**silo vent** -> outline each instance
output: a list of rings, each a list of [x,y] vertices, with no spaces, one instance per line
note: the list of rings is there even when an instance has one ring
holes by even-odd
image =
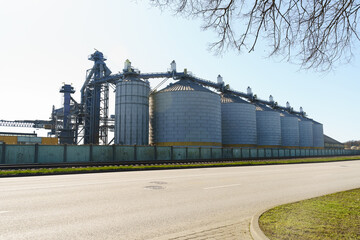
[[[247,90],[247,94],[250,95],[254,94],[252,93],[252,89],[248,86]]]
[[[272,102],[274,102],[274,99],[272,95],[269,96],[269,101]]]
[[[219,74],[217,77],[217,83],[219,84],[223,84],[224,83],[223,80],[222,76]]]
[[[124,64],[124,71],[130,71],[131,67],[131,63],[129,59],[127,59]]]
[[[171,63],[171,71],[176,72],[176,63],[174,59]]]

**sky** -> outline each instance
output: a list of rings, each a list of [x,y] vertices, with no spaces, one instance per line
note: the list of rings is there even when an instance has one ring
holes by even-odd
[[[109,0],[100,1],[84,0],[69,1],[39,0],[18,0],[10,1],[0,0],[0,43],[2,55],[0,62],[1,75],[0,100],[0,119],[9,120],[39,119],[46,120],[50,117],[52,106],[61,107],[60,87],[65,83],[71,83],[76,91],[73,98],[80,100],[79,92],[84,81],[86,70],[92,67],[93,63],[86,58],[93,53],[95,48],[104,53],[107,58],[106,63],[113,73],[121,72],[125,60],[129,59],[142,73],[167,71],[172,60],[176,60],[178,72],[186,68],[198,77],[215,81],[218,74],[222,75],[226,84],[232,88],[244,92],[249,85],[259,98],[268,100],[270,93],[282,107],[288,101],[296,111],[301,105],[309,117],[323,124],[325,134],[342,142],[360,139],[360,112],[357,106],[360,101],[358,72],[360,72],[359,41],[354,44],[354,57],[350,63],[338,65],[334,70],[325,73],[312,70],[299,70],[299,66],[283,61],[278,57],[268,58],[261,42],[254,52],[250,53],[245,52],[240,54],[230,50],[219,56],[208,50],[208,44],[216,40],[216,32],[201,30],[201,20],[193,19],[185,19],[166,10],[162,11],[150,5],[150,0],[127,1]],[[114,114],[114,93],[110,95],[110,114]],[[17,128],[10,131],[31,132],[35,129]],[[47,134],[43,131],[36,130],[41,137]],[[151,86],[155,86],[158,80],[151,80]],[[0,127],[0,131],[9,130]]]

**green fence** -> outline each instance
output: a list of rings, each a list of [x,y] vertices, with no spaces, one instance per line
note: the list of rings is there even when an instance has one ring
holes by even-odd
[[[143,146],[130,146],[114,145],[108,146],[88,145],[15,145],[0,144],[0,164],[28,164],[32,163],[47,164],[60,163],[67,162],[71,163],[92,162],[110,162],[133,161],[177,161],[199,159],[224,159],[235,160],[258,159],[286,158],[303,157],[332,156],[360,155],[360,150],[324,149],[272,149],[268,148],[264,149],[248,148],[222,148],[200,147],[177,147]]]

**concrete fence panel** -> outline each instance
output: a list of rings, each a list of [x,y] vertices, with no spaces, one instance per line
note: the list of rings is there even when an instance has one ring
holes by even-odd
[[[258,149],[250,149],[250,158],[255,159],[259,158],[258,157]]]
[[[232,159],[233,157],[233,152],[232,148],[223,148],[223,158],[226,159]]]
[[[297,156],[297,152],[296,149],[291,149],[290,152],[290,156],[292,157],[296,157]]]
[[[291,156],[290,149],[284,149],[284,157],[290,157]]]
[[[279,149],[278,152],[279,152],[279,156],[280,158],[284,158],[285,154],[285,150],[283,149]]]
[[[38,163],[44,164],[53,163],[60,163],[64,161],[64,146],[58,145],[39,145],[38,148]]]
[[[272,157],[275,158],[279,158],[279,149],[272,149]]]
[[[5,164],[5,151],[6,145],[1,142],[0,143],[0,164]]]
[[[266,150],[265,148],[265,158],[272,158],[272,149],[267,148]]]
[[[156,160],[155,152],[155,148],[151,146],[138,146],[140,147],[136,147],[136,152],[137,160],[141,161],[145,161]]]
[[[257,149],[258,156],[256,157],[260,158],[264,158],[265,156],[265,149]]]
[[[240,160],[242,157],[241,152],[241,148],[233,148],[233,158],[236,159]]]
[[[116,162],[123,161],[132,161],[136,160],[135,157],[135,151],[133,146],[122,146],[116,145],[115,148],[115,160]]]
[[[250,149],[246,148],[242,148],[244,149],[241,149],[242,153],[242,159],[249,159],[250,157]]]
[[[66,161],[69,162],[87,162],[92,161],[91,157],[90,146],[88,145],[67,145],[66,148]]]
[[[201,147],[200,150],[201,155],[201,159],[211,159],[211,148],[205,148]]]
[[[112,162],[114,158],[113,159],[114,150],[113,146],[103,146],[93,145],[92,148],[92,160],[95,162]]]
[[[187,159],[200,159],[200,149],[198,148],[193,148],[189,147],[188,149],[187,147]]]
[[[171,160],[171,147],[158,147],[160,146],[156,147],[156,150],[157,160]]]
[[[35,145],[6,145],[5,158],[5,163],[8,164],[28,164],[35,163]]]
[[[222,149],[220,148],[212,148],[212,159],[219,159],[223,158],[222,153]]]
[[[359,150],[320,149],[273,149],[265,148],[261,149],[249,148],[222,148],[200,147],[171,147],[149,146],[129,146],[113,145],[109,146],[87,145],[16,145],[0,144],[0,164],[29,164],[33,163],[46,164],[69,162],[100,162],[143,161],[150,161],[154,160],[163,161],[171,160],[204,159],[256,159],[273,158],[296,157],[327,156],[356,155],[360,154]]]
[[[173,154],[172,159],[175,160],[186,160],[187,154],[186,148],[174,147],[173,150]]]

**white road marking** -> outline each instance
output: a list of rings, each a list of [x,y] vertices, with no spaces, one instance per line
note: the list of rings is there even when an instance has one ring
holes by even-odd
[[[243,184],[230,184],[232,185],[227,185],[217,186],[202,188],[205,190],[213,189],[222,188],[230,187],[239,186]]]
[[[0,214],[11,212],[9,211],[0,211]]]

